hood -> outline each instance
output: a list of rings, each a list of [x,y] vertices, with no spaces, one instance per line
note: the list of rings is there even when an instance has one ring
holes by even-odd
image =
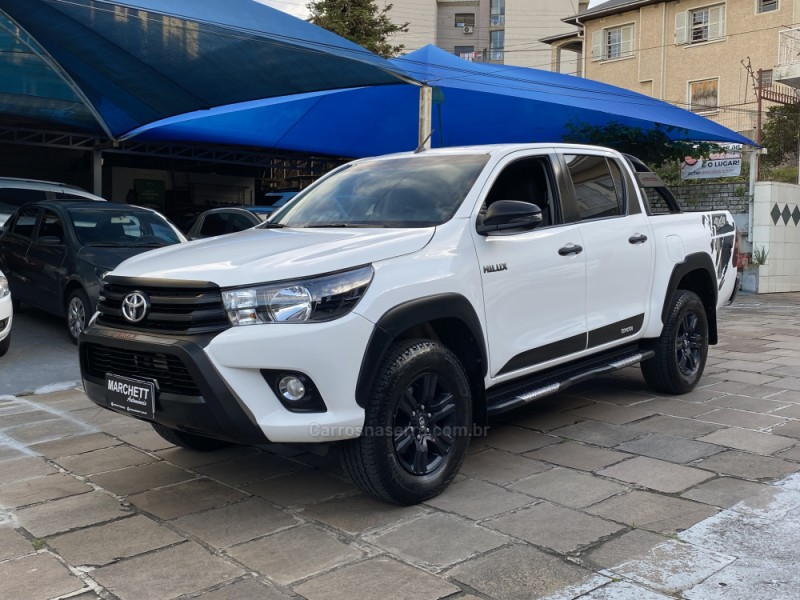
[[[77,258],[93,266],[106,270],[111,270],[115,268],[122,262],[134,256],[135,256],[154,249],[150,247],[104,247],[82,246],[78,252]]]
[[[114,275],[118,276],[210,281],[224,287],[293,279],[342,270],[415,252],[423,248],[431,240],[435,227],[415,229],[304,229],[252,229],[233,234],[162,248],[128,260],[115,269]]]

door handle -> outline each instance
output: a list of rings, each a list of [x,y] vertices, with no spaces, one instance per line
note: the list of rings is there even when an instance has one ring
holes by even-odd
[[[581,253],[583,249],[582,246],[574,244],[569,244],[563,247],[558,250],[559,255],[564,256]]]
[[[647,236],[642,234],[636,234],[636,235],[629,237],[628,241],[632,244],[639,244],[643,243],[647,241]]]

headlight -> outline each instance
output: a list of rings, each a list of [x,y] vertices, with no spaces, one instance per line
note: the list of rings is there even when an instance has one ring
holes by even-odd
[[[7,297],[10,293],[9,287],[8,285],[8,281],[6,277],[0,274],[0,298]]]
[[[222,291],[222,299],[230,322],[234,325],[248,325],[273,322],[286,323],[316,322],[333,320],[350,312],[362,298],[372,280],[374,271],[370,265],[348,271],[300,280],[232,289]]]

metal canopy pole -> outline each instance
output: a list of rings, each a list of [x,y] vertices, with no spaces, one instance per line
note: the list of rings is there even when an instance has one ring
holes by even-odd
[[[427,150],[431,148],[432,120],[432,87],[424,83],[420,88],[419,105],[419,120],[418,143],[418,148],[422,150]]]
[[[96,146],[92,151],[92,164],[93,186],[93,193],[98,196],[102,196],[102,150]]]

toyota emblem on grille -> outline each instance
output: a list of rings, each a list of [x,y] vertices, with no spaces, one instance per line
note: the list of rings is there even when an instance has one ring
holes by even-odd
[[[123,300],[121,308],[123,317],[128,321],[132,323],[137,323],[143,320],[149,311],[150,305],[148,297],[142,292],[135,291],[126,295]]]

